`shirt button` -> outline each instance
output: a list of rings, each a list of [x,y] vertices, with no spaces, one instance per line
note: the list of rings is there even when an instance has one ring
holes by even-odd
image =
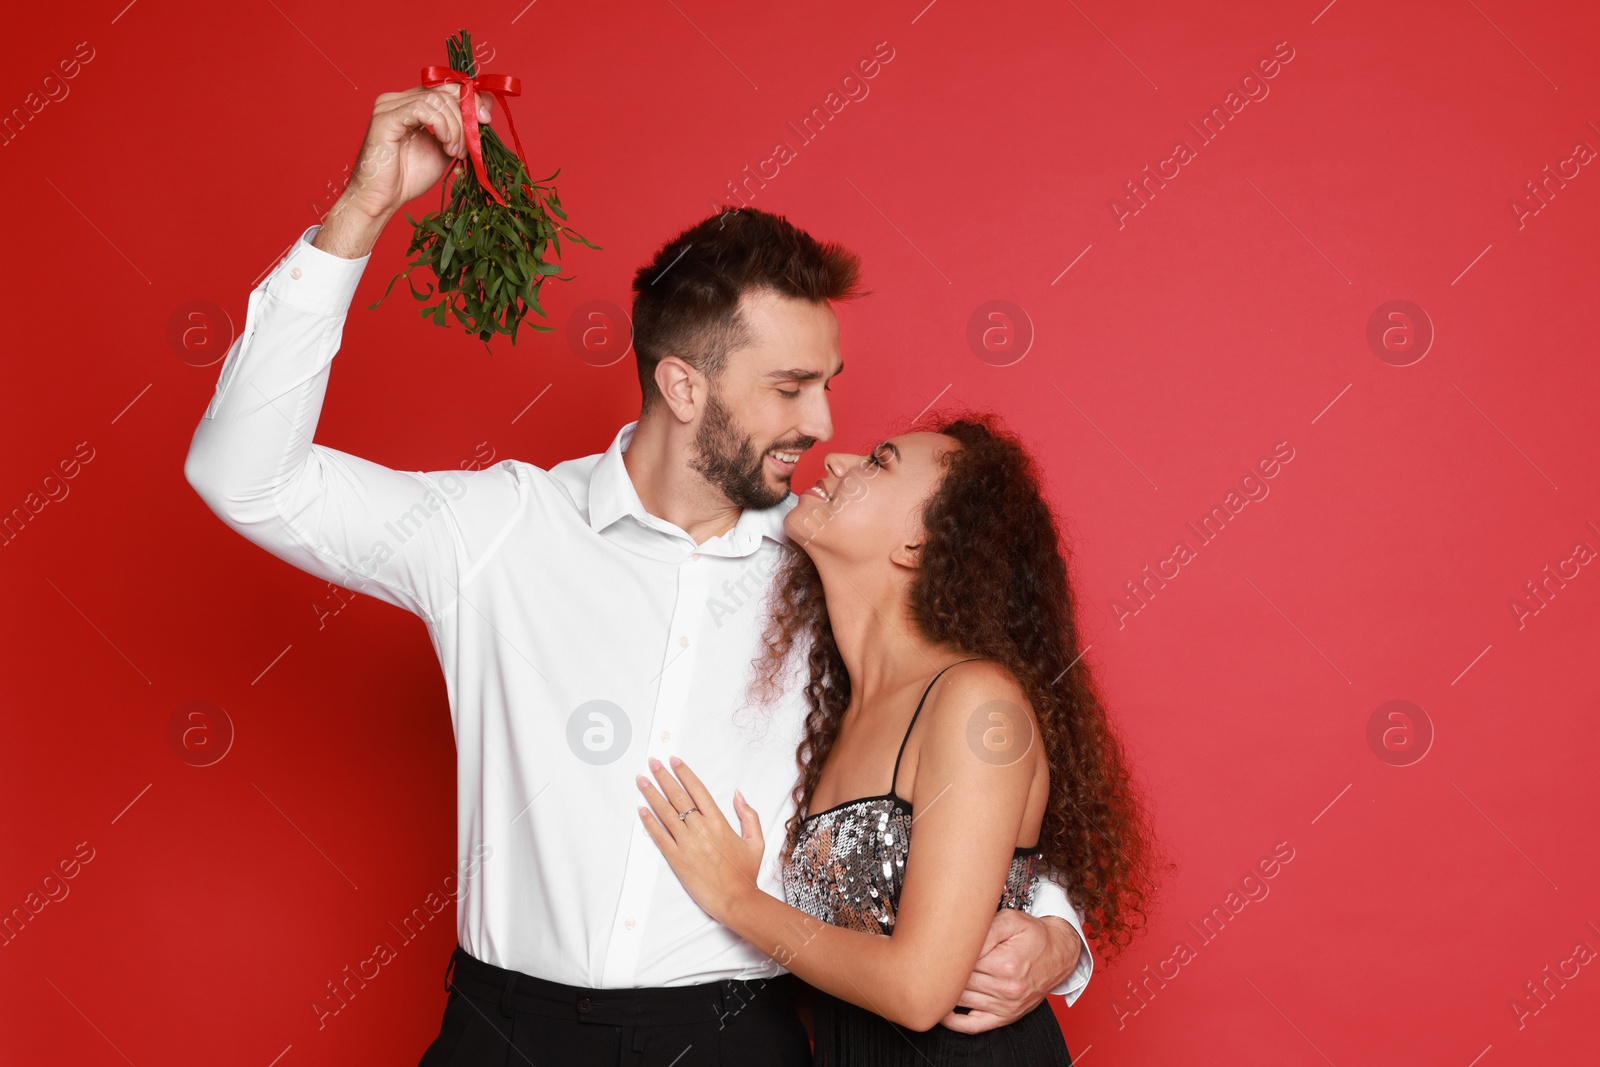
[[[665,742],[670,740],[670,731],[663,731],[660,735],[660,739]]]
[[[636,920],[630,917],[626,919],[624,924],[627,929],[631,930],[635,928],[636,924]]]
[[[678,642],[680,646],[686,648],[689,644],[689,639],[687,635],[683,635],[679,637]]]
[[[700,554],[697,552],[691,554],[690,559],[696,561],[700,560]]]
[[[290,272],[290,276],[294,279],[300,279],[303,273],[301,267],[293,267]]]

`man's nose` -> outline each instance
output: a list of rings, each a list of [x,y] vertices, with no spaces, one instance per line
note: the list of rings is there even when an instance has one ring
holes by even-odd
[[[833,435],[831,416],[825,393],[819,393],[819,398],[815,407],[807,410],[805,420],[799,428],[799,432],[818,441],[828,441]]]

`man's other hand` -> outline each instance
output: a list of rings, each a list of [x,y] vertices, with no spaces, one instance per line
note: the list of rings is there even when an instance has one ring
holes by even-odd
[[[953,1011],[940,1020],[943,1026],[962,1033],[978,1033],[1009,1024],[1028,1013],[1075,970],[1082,946],[1076,932],[1068,922],[1053,916],[1041,919],[1013,908],[1001,908],[996,913],[975,968],[956,1006],[971,1008],[969,1013]]]

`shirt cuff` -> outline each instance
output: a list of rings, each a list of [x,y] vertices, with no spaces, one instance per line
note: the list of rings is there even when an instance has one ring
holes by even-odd
[[[1050,990],[1050,994],[1064,997],[1067,1006],[1071,1007],[1087,985],[1092,974],[1093,958],[1089,945],[1083,933],[1081,916],[1058,884],[1051,879],[1041,879],[1035,888],[1034,900],[1028,911],[1037,918],[1056,916],[1067,922],[1076,932],[1082,946],[1075,969],[1062,984]]]
[[[371,253],[353,259],[336,256],[312,245],[311,240],[322,227],[319,223],[306,229],[283,260],[268,276],[264,288],[276,299],[310,313],[336,316],[346,314]]]

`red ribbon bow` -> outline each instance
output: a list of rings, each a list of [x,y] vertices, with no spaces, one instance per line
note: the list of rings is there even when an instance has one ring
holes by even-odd
[[[472,163],[480,183],[500,205],[505,206],[506,202],[487,176],[482,157],[481,137],[477,111],[477,92],[485,92],[499,100],[511,135],[516,155],[526,168],[526,163],[505,97],[520,95],[520,78],[507,75],[481,74],[474,78],[445,66],[426,66],[421,71],[422,84],[426,87],[435,87],[451,81],[460,84],[460,103],[462,124]]]

